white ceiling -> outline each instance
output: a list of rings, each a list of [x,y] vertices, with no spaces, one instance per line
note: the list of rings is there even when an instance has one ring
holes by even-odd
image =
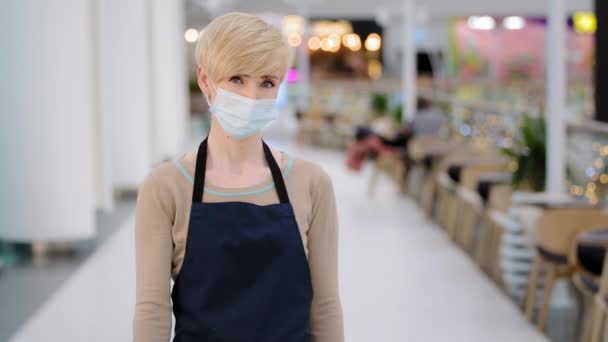
[[[274,12],[280,14],[297,13],[304,9],[312,17],[361,18],[374,18],[379,11],[389,13],[394,17],[401,17],[402,0],[188,0],[188,24],[200,23],[205,24],[213,16],[230,11],[241,11],[254,13],[267,12]],[[457,16],[481,14],[498,15],[519,15],[542,16],[547,12],[547,7],[552,0],[418,0],[417,3],[428,16],[435,19]],[[567,6],[570,11],[593,10],[593,0],[567,0]],[[209,8],[217,9],[215,15],[210,13]]]

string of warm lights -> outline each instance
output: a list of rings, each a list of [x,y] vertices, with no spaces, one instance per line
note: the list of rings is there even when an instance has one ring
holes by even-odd
[[[346,20],[332,21],[321,20],[313,22],[310,31],[310,36],[305,42],[309,50],[313,52],[320,50],[327,52],[338,52],[343,47],[355,52],[361,50],[362,47],[369,51],[377,51],[381,48],[382,42],[381,36],[377,33],[372,33],[367,36],[364,43],[359,35],[353,32],[352,24]],[[284,18],[283,23],[283,31],[288,38],[289,44],[293,47],[298,47],[304,42],[305,22],[301,16],[289,15]]]
[[[358,52],[363,48],[370,53],[367,68],[367,72],[370,78],[376,80],[381,78],[383,73],[383,67],[376,53],[382,48],[382,37],[377,33],[370,33],[362,42],[362,37],[353,32],[352,23],[344,20],[334,21],[315,21],[309,29],[307,26],[306,20],[302,17],[297,15],[288,15],[283,18],[282,26],[282,30],[287,39],[288,44],[295,49],[304,43],[310,52],[315,52],[320,50],[325,52],[336,53],[340,51],[342,47],[353,52]],[[193,28],[190,28],[184,32],[184,39],[189,43],[194,43],[198,40],[201,31]]]
[[[355,52],[360,50],[364,46],[366,50],[374,52],[379,50],[381,48],[382,40],[379,34],[373,33],[368,36],[363,44],[359,35],[355,33],[348,33],[341,36],[336,33],[332,33],[325,37],[313,36],[308,39],[307,44],[308,48],[313,52],[319,50],[330,52],[338,52],[342,46]],[[294,40],[293,43],[290,39],[290,44],[294,47],[301,45],[301,40]]]
[[[464,138],[469,139],[474,146],[481,148],[492,146],[500,148],[512,147],[515,134],[517,118],[479,111],[474,111],[464,106],[454,106],[452,113],[452,124],[458,134]],[[608,187],[608,143],[604,144],[596,141],[592,145],[593,156],[592,154],[590,165],[582,168],[584,175],[584,181],[569,179],[567,184],[570,194],[577,197],[586,199],[592,205],[596,205],[607,195]],[[515,171],[517,167],[516,162],[510,166],[511,171]],[[577,160],[577,164],[583,162]]]
[[[586,182],[584,185],[578,184],[573,184],[570,180],[569,190],[572,195],[578,197],[584,197],[593,205],[597,204],[602,199],[605,194],[604,192],[608,189],[608,144],[604,145],[598,142],[594,142],[592,145],[592,150],[594,155],[592,164],[585,168],[585,174]]]

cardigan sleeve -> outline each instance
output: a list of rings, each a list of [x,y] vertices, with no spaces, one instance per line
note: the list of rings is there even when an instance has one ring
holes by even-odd
[[[312,206],[309,225],[308,236],[309,262],[314,293],[311,311],[311,328],[314,342],[344,342],[343,315],[339,293],[338,272],[338,218],[334,191],[331,179],[325,171],[319,167],[318,175],[311,185],[311,194]]]
[[[170,197],[165,193],[161,195],[161,189],[153,171],[145,178],[139,190],[136,204],[135,223],[136,294],[136,302],[133,320],[133,342],[167,342],[171,337],[172,315],[170,287],[171,283],[172,238],[171,231],[174,217]]]

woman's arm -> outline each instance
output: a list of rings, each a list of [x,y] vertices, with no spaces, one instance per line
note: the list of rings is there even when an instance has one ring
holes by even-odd
[[[133,342],[168,342],[171,336],[172,315],[171,308],[170,288],[172,255],[172,244],[173,206],[167,192],[163,194],[160,190],[159,184],[152,172],[147,176],[139,190],[136,207],[135,225],[136,277],[136,305],[133,323]]]
[[[339,293],[338,272],[338,220],[333,186],[330,177],[320,168],[320,173],[311,188],[312,202],[311,220],[308,235],[309,262],[314,293],[311,311],[311,327],[314,342],[344,342],[343,321],[342,310]]]

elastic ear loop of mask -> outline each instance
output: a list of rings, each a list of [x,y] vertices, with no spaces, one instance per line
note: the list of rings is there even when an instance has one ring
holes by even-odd
[[[203,94],[207,102],[209,107],[211,107],[211,103],[208,96],[204,91]],[[209,80],[208,83],[209,87],[212,87],[215,91],[217,97],[217,88],[213,85],[212,84]]]

